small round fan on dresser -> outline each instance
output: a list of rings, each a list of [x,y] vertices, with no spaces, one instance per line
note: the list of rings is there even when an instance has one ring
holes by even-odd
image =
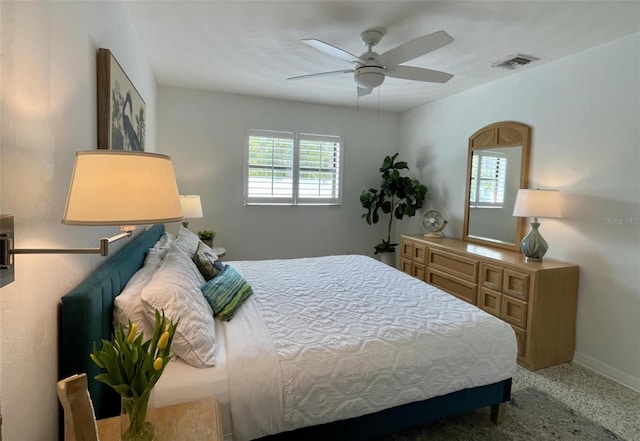
[[[424,230],[425,231],[424,236],[427,237],[440,238],[444,237],[443,231],[447,223],[447,222],[442,215],[438,210],[427,210],[421,217],[421,223]]]

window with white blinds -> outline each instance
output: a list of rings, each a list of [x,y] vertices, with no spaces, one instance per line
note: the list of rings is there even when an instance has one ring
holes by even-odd
[[[502,207],[504,200],[507,163],[507,158],[494,152],[488,153],[483,153],[477,151],[473,153],[471,170],[470,203],[470,207]]]
[[[336,205],[341,204],[342,182],[342,140],[339,136],[283,132],[249,129],[247,133],[245,178],[245,204],[276,204],[291,205],[314,204]]]

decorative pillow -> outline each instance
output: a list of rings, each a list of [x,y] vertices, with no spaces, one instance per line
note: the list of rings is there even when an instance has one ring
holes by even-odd
[[[181,249],[190,259],[195,255],[200,240],[197,235],[186,228],[181,227],[174,243],[177,247]]]
[[[169,250],[170,247],[176,239],[176,237],[170,233],[165,232],[156,243],[152,249],[157,251],[162,260],[164,259]]]
[[[212,279],[204,285],[201,289],[204,296],[212,307],[214,315],[224,321],[228,321],[232,319],[241,305],[253,292],[249,283],[233,268],[226,264],[218,276]]]
[[[121,293],[114,299],[114,313],[113,322],[115,328],[120,323],[127,326],[129,321],[134,322],[138,325],[139,332],[143,333],[145,339],[151,338],[153,333],[153,326],[147,320],[141,299],[142,290],[146,287],[162,264],[162,259],[160,253],[156,250],[152,248],[148,252],[143,265],[130,279]]]
[[[224,267],[219,260],[217,255],[204,243],[200,242],[193,258],[194,263],[206,281],[210,280],[217,276]]]
[[[179,320],[172,344],[172,350],[181,358],[188,363],[196,367],[206,367],[215,366],[215,352],[217,348],[217,343],[215,331],[215,323],[211,307],[203,297],[199,288],[205,281],[193,262],[175,243],[170,249],[163,263],[147,286],[143,289],[141,297],[147,319],[151,324],[151,317],[155,317],[155,309],[163,310],[168,318],[175,321]]]

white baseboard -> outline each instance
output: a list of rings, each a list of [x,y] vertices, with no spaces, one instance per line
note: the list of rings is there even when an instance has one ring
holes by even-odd
[[[635,391],[640,393],[640,378],[628,374],[616,368],[610,366],[582,353],[574,352],[573,362],[619,383]]]

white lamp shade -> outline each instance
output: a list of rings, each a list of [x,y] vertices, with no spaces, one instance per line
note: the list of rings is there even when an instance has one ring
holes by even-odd
[[[199,195],[180,195],[180,201],[183,215],[185,219],[202,218],[203,214],[200,197]]]
[[[62,224],[77,225],[133,225],[175,222],[183,219],[175,175],[170,157],[158,154],[139,152],[102,150],[77,152],[75,164]]]
[[[560,194],[558,190],[523,189],[519,189],[517,195],[514,207],[513,216],[524,217],[561,218],[561,207]]]

